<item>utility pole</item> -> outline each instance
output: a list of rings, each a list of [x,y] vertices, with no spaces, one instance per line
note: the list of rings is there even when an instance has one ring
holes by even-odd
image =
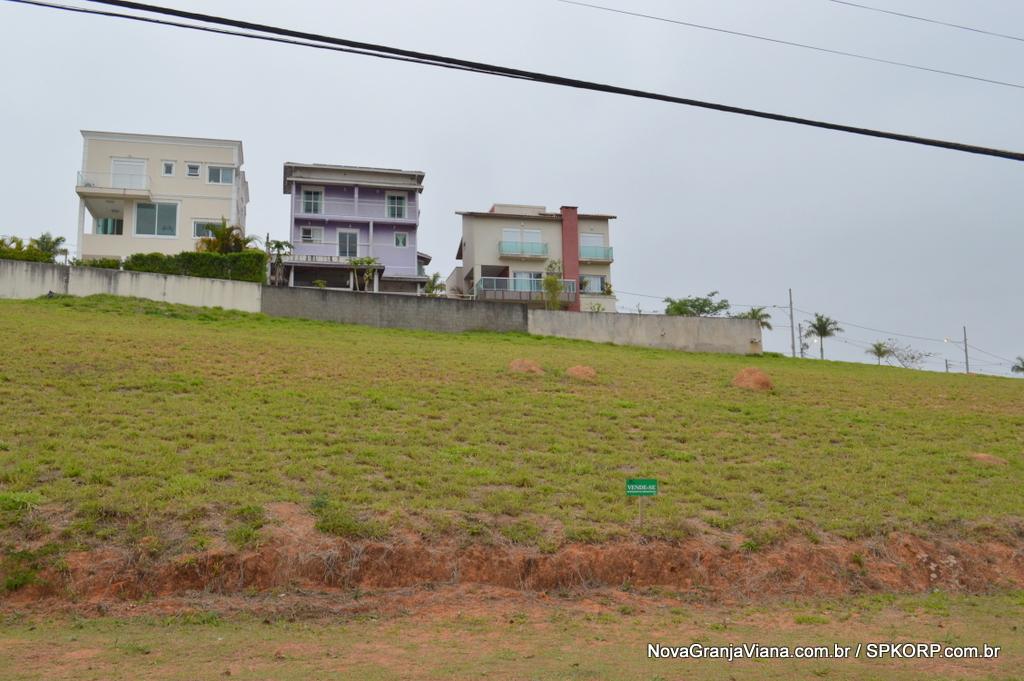
[[[963,329],[964,357],[965,357],[965,373],[968,374],[970,373],[969,366],[969,358],[968,347],[967,330],[965,325]]]
[[[949,360],[947,359],[945,359],[945,372],[948,373],[949,373]]]
[[[789,292],[789,312],[790,318],[791,340],[791,349],[792,357],[796,358],[796,338],[794,332],[794,315],[792,289],[790,287]]]
[[[798,325],[799,332],[799,336],[801,340],[800,345],[800,357],[801,359],[805,358],[803,339],[803,335],[802,324]]]

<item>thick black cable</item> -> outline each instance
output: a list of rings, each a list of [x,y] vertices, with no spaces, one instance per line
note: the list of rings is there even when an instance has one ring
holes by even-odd
[[[1016,83],[951,71],[857,53],[792,41],[756,34],[701,24],[670,18],[575,0],[554,0],[561,3],[587,8],[703,30],[793,47],[904,68],[1013,88],[1024,89],[1024,85]]]
[[[410,58],[429,65],[451,68],[458,67],[503,77],[522,79],[574,88],[666,102],[835,131],[1012,160],[1024,162],[1024,153],[827,122],[645,91],[484,63],[322,35],[174,9],[125,0],[86,0],[93,3],[115,6],[138,11],[174,16],[190,20],[229,26],[234,28],[267,33],[352,48],[372,53],[366,56],[397,56]],[[6,0],[10,2],[25,2],[25,0]]]

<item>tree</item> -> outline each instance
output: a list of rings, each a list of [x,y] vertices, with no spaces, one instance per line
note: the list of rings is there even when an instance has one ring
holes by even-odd
[[[1016,363],[1011,366],[1011,371],[1014,373],[1024,373],[1024,356],[1018,356],[1016,359]]]
[[[883,341],[875,341],[865,352],[875,357],[879,366],[882,360],[892,355],[893,353],[892,349],[888,343]]]
[[[804,335],[807,337],[817,337],[820,347],[820,357],[824,360],[824,351],[823,340],[827,337],[832,337],[844,331],[837,321],[829,317],[815,312],[813,320],[807,320],[808,328]]]
[[[759,322],[761,328],[771,331],[773,328],[770,322],[771,318],[771,314],[767,312],[764,307],[753,307],[748,311],[735,315],[736,318],[752,319]]]
[[[445,284],[441,279],[441,274],[438,272],[434,272],[428,279],[424,286],[424,294],[428,297],[440,297],[445,292],[446,288]]]
[[[348,263],[356,269],[355,286],[356,290],[359,290],[359,282],[362,278],[362,291],[369,291],[374,278],[374,273],[380,261],[375,257],[369,256],[349,258]],[[362,267],[361,277],[359,271]]]
[[[284,272],[283,261],[283,255],[291,253],[293,249],[293,245],[289,241],[275,240],[267,240],[267,246],[268,252],[274,256],[273,265],[272,283],[277,286],[283,285]]]
[[[55,237],[48,231],[43,233],[37,238],[30,239],[29,248],[34,248],[48,256],[52,263],[58,255],[66,255],[68,251],[62,247],[66,243],[66,238],[62,236]]]
[[[221,224],[209,224],[205,226],[211,235],[201,238],[197,244],[197,250],[206,252],[225,253],[234,253],[241,252],[259,242],[259,238],[254,235],[246,236],[243,229],[236,225],[228,225],[227,220],[222,218]]]
[[[669,297],[663,300],[666,304],[665,315],[695,317],[714,317],[728,311],[731,306],[727,299],[713,300],[719,295],[719,291],[712,291],[703,297],[697,296],[675,299]]]
[[[890,356],[894,358],[903,368],[914,369],[920,369],[926,359],[936,354],[917,350],[909,345],[901,346],[896,339],[890,338],[887,343],[890,350]]]
[[[558,260],[550,260],[546,266],[546,273],[542,281],[546,309],[555,310],[561,309],[562,305],[562,295],[565,289],[565,285],[562,279],[562,263]]]

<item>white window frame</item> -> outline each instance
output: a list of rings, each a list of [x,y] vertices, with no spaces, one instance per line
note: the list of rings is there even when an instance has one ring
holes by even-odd
[[[222,164],[207,164],[206,180],[206,184],[211,185],[229,186],[234,184],[237,176],[237,169],[233,166]],[[228,169],[232,170],[232,178],[230,182],[226,182],[220,181],[214,182],[210,180],[210,172],[215,169],[221,171]]]
[[[120,218],[93,218],[92,233],[93,235],[102,236],[124,236],[124,217]],[[98,232],[98,223],[100,219],[115,220],[113,221],[121,220],[121,233],[114,233]]]
[[[385,215],[386,219],[409,219],[410,209],[410,204],[407,192],[393,191],[385,191]],[[394,216],[390,214],[390,198],[401,198],[403,202],[402,216]]]
[[[161,176],[166,177],[170,177],[175,175],[176,169],[176,161],[170,160],[161,160]],[[167,172],[167,166],[170,165],[170,172]]]
[[[589,295],[602,294],[608,279],[607,275],[603,275],[583,273],[579,275],[579,280],[577,283],[580,292]],[[588,287],[585,292],[583,289],[582,282],[586,278],[598,278],[598,286],[596,290]]]
[[[410,244],[409,243],[409,232],[405,231],[394,231],[394,248],[408,248]],[[399,236],[404,237],[405,245],[399,245],[398,240]]]
[[[324,187],[320,186],[301,186],[299,194],[301,214],[308,215],[326,215],[326,192]],[[317,192],[320,194],[319,203],[319,212],[306,211],[306,201],[305,194],[308,192],[312,193]]]
[[[129,157],[111,157],[110,172],[110,183],[113,187],[118,188],[114,180],[117,175],[135,175],[145,178],[148,172],[148,159]],[[116,173],[115,166],[119,163],[126,163],[137,167],[141,167],[141,173]],[[145,187],[123,187],[129,189],[140,189]]]
[[[324,238],[324,230],[323,226],[307,225],[299,227],[299,242],[305,244],[310,244],[319,245],[323,244]],[[310,230],[310,237],[308,240],[304,234],[304,230]]]
[[[206,235],[200,236],[196,236],[196,224],[203,224],[205,225],[210,224],[218,225],[221,223],[221,219],[212,220],[214,219],[193,218],[191,222],[192,222],[192,238],[197,240],[201,238]]]
[[[141,201],[134,204],[132,232],[132,237],[141,238],[176,239],[180,233],[181,211],[181,203],[177,201],[155,200],[150,201]],[[145,204],[152,204],[158,206],[163,204],[176,206],[175,215],[175,235],[145,234],[138,233],[138,212],[139,206]],[[159,220],[159,208],[157,208],[157,224]],[[156,222],[154,225],[154,233],[157,229]]]
[[[602,233],[584,232],[586,233],[580,233],[580,246],[590,246],[607,247],[607,242],[606,235]],[[586,243],[584,237],[597,237],[600,239],[600,243]]]
[[[186,177],[193,178],[197,178],[201,177],[202,173],[202,164],[194,162],[186,162]],[[190,170],[194,167],[196,171],[194,175]]]
[[[359,247],[359,230],[351,228],[337,228],[336,231],[335,244],[338,257],[350,257],[348,258],[358,257]],[[344,233],[355,235],[355,255],[341,255],[340,250],[341,240],[340,235]]]

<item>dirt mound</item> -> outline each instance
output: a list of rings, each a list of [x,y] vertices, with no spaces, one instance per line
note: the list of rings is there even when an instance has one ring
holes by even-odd
[[[569,367],[566,371],[566,375],[572,378],[585,381],[591,381],[596,380],[597,376],[596,370],[589,366],[583,365]]]
[[[526,359],[514,359],[509,364],[508,369],[511,373],[516,373],[542,375],[544,371],[538,363],[532,360]]]
[[[278,588],[319,589],[388,589],[473,584],[536,592],[569,589],[615,588],[627,584],[639,587],[667,587],[709,601],[759,600],[792,596],[834,596],[870,592],[924,592],[938,589],[951,592],[982,593],[998,588],[1024,588],[1024,548],[1020,542],[928,540],[902,534],[856,542],[827,537],[816,544],[799,537],[758,551],[747,551],[701,536],[680,542],[636,541],[568,545],[551,554],[515,545],[465,544],[454,538],[427,541],[417,536],[398,537],[388,541],[353,541],[318,533],[309,514],[294,504],[273,504],[268,508],[275,521],[267,526],[263,544],[254,551],[211,550],[167,559],[155,558],[137,550],[111,548],[67,554],[61,569],[40,573],[38,582],[0,598],[0,606],[73,600],[92,604],[149,596],[178,597],[193,593],[239,595]]]
[[[770,377],[764,372],[756,368],[749,367],[741,370],[733,379],[732,384],[735,387],[763,391],[768,391],[773,389],[773,383]]]
[[[1000,457],[986,453],[972,453],[968,456],[976,461],[983,463],[994,465],[1006,465],[1007,461]]]

